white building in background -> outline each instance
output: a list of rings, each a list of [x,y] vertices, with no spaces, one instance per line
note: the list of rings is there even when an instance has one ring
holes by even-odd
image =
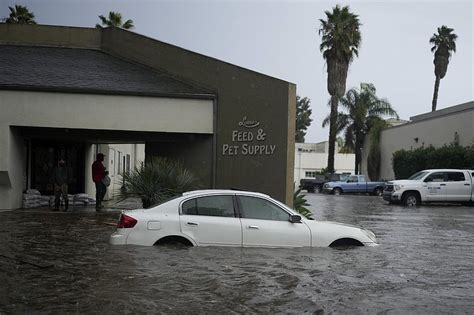
[[[328,151],[328,141],[317,143],[295,143],[295,158],[294,179],[297,184],[297,187],[301,179],[306,178],[314,178],[316,173],[327,167]],[[351,153],[349,154],[335,153],[335,167],[336,173],[347,173],[354,174],[355,168],[355,155]],[[337,144],[336,145],[335,152],[339,151]]]
[[[454,143],[464,146],[474,145],[474,101],[411,117],[408,123],[398,125],[385,129],[381,133],[380,143],[381,159],[380,178],[387,180],[394,179],[394,175],[392,161],[393,153],[401,149],[410,150],[418,148],[431,146],[436,147],[440,147]],[[364,148],[362,154],[361,173],[368,176],[367,167],[367,159],[370,143],[368,135],[364,142]]]

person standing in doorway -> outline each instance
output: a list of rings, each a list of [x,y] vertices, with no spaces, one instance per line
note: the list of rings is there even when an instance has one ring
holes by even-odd
[[[68,195],[68,186],[72,181],[72,171],[70,167],[67,167],[64,159],[60,159],[57,165],[53,171],[53,177],[52,181],[54,185],[55,201],[54,207],[54,211],[59,211],[60,206],[61,202],[61,196],[63,197],[64,203],[64,211],[67,211],[69,202]]]
[[[97,153],[96,160],[92,165],[92,177],[96,187],[96,211],[100,211],[103,207],[102,202],[106,192],[107,186],[102,182],[106,175],[106,169],[103,164],[104,159],[105,155],[101,153]]]

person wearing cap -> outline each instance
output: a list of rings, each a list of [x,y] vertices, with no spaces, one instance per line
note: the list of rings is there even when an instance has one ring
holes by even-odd
[[[92,165],[92,177],[96,187],[96,211],[100,211],[102,207],[102,202],[106,192],[107,186],[103,183],[106,173],[106,169],[103,164],[104,159],[105,155],[99,152],[96,157],[96,161]]]
[[[54,207],[54,211],[59,211],[61,200],[62,195],[64,202],[64,211],[67,211],[69,202],[68,197],[68,186],[72,181],[72,172],[71,168],[66,166],[65,160],[61,158],[58,162],[57,166],[54,168],[52,176],[52,181],[54,185],[55,201]]]

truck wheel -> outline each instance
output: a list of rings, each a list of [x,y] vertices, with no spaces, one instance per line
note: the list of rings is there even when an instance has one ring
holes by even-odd
[[[383,188],[379,187],[377,187],[374,191],[374,195],[378,196],[382,196],[383,192]]]
[[[321,186],[317,185],[316,187],[315,185],[314,192],[319,193],[321,192]]]
[[[407,206],[411,207],[418,206],[422,203],[421,202],[419,195],[413,192],[408,192],[403,196],[402,203]]]
[[[308,188],[308,192],[310,193],[314,193],[315,191],[314,187],[310,187],[312,188]]]
[[[336,195],[340,195],[342,194],[342,190],[339,188],[334,188],[333,190],[333,194]]]

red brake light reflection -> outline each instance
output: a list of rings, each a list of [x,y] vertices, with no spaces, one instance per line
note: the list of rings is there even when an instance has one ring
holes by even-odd
[[[122,213],[119,221],[117,225],[117,228],[132,228],[137,224],[137,220],[127,215],[123,214]]]

